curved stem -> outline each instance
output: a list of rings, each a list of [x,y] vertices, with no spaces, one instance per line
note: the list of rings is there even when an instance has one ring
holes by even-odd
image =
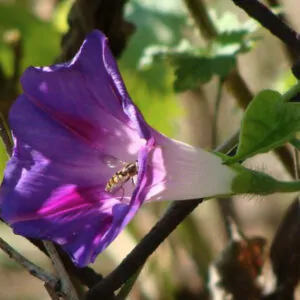
[[[291,99],[299,93],[300,93],[300,81],[299,81],[294,85],[287,91],[283,94],[283,100],[286,102],[290,101]]]
[[[278,182],[278,192],[283,193],[299,192],[300,190],[300,181],[296,180],[298,181],[291,181],[287,182],[281,181]]]

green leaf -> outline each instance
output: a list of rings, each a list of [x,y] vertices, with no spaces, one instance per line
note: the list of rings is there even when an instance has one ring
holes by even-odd
[[[173,67],[175,75],[174,88],[175,92],[182,92],[182,91],[194,88],[200,83],[204,84],[210,81],[213,76],[216,75],[223,79],[229,74],[236,64],[236,60],[234,56],[230,55],[224,55],[208,56],[206,52],[202,49],[193,48],[190,44],[183,40],[176,48],[172,48],[156,46],[149,47],[140,63],[144,68],[151,67],[154,63],[158,64],[168,60]]]
[[[174,90],[177,92],[181,92],[189,89],[194,88],[200,83],[206,83],[210,81],[212,77],[213,73],[212,69],[211,60],[208,58],[189,55],[184,55],[174,57],[170,58],[172,59],[172,63],[175,69],[175,74],[176,78],[174,82]]]
[[[217,38],[213,41],[212,46],[215,54],[219,54],[236,55],[240,53],[244,53],[250,51],[254,46],[256,41],[260,39],[259,37],[254,34],[258,28],[258,23],[250,19],[246,22],[240,22],[237,17],[234,13],[228,11],[218,16],[214,10],[210,12],[213,22],[217,28],[218,34]]]
[[[223,54],[235,56],[240,53],[245,53],[251,50],[255,46],[255,42],[260,39],[257,37],[252,37],[248,36],[248,32],[245,30],[238,30],[236,31],[231,31],[220,33],[218,37],[214,40],[213,44],[214,52],[217,54]]]
[[[245,23],[245,21],[240,22],[239,17],[238,18],[237,14],[230,11],[226,11],[219,14],[215,11],[217,10],[212,9],[210,12],[210,15],[214,24],[217,28],[218,32],[222,33],[225,32],[244,31],[248,33],[252,33],[258,29],[259,24],[255,21],[252,19],[248,19]]]
[[[218,28],[218,35],[207,47],[203,48],[196,47],[186,40],[182,40],[174,46],[167,45],[163,40],[156,44],[160,46],[151,45],[144,49],[143,54],[139,60],[139,64],[145,71],[154,70],[158,67],[165,66],[162,62],[169,61],[174,68],[176,78],[174,84],[174,91],[181,92],[185,90],[194,88],[200,83],[207,83],[215,74],[222,79],[229,74],[236,63],[236,58],[239,53],[243,53],[252,49],[257,38],[252,35],[258,27],[256,22],[247,22],[241,23],[234,14],[230,13],[223,14],[219,17],[214,11],[211,13],[214,22]],[[155,28],[155,32],[160,32],[151,22],[151,29]],[[148,38],[150,35],[144,33],[144,37]],[[140,45],[142,39],[141,37],[138,41]],[[141,22],[145,22],[144,17]],[[179,24],[179,20],[175,21]],[[155,77],[160,79],[160,76]],[[157,82],[156,86],[160,85]],[[174,28],[178,28],[176,25]]]
[[[182,92],[182,91],[194,88],[200,83],[204,84],[210,81],[213,76],[216,75],[220,78],[223,79],[229,74],[234,67],[236,63],[235,57],[231,56],[222,55],[213,57],[207,57],[199,55],[191,55],[186,53],[179,56],[174,56],[171,58],[173,66],[175,67],[175,74],[176,78],[174,84],[174,90],[177,92]]]
[[[140,67],[150,69],[157,65],[162,65],[163,62],[170,62],[174,69],[175,73],[175,77],[174,88],[175,92],[182,92],[186,90],[194,88],[200,83],[204,84],[210,81],[215,74],[221,79],[224,79],[232,70],[236,64],[236,55],[247,48],[247,41],[245,40],[246,30],[241,30],[237,32],[227,32],[222,34],[207,48],[198,48],[192,45],[187,40],[182,40],[176,47],[156,46],[152,45],[145,50],[144,54],[140,60]]]
[[[236,65],[236,60],[235,56],[229,55],[219,55],[212,58],[211,59],[211,65],[212,70],[215,75],[219,76],[219,78],[223,79],[228,76],[228,75]]]
[[[264,90],[257,95],[250,104],[245,113],[241,124],[240,141],[237,153],[234,157],[226,159],[224,163],[233,163],[247,158],[259,153],[263,153],[278,147],[291,140],[300,129],[300,103],[284,102],[282,95],[275,91],[269,90]]]

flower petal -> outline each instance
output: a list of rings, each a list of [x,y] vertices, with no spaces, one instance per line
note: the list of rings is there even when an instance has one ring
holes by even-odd
[[[73,60],[67,63],[43,68],[29,68],[22,77],[24,94],[19,97],[11,110],[9,119],[15,140],[13,156],[7,166],[0,194],[1,216],[12,225],[15,232],[30,237],[52,240],[61,245],[70,255],[77,265],[84,266],[93,260],[119,233],[128,223],[145,201],[187,199],[232,194],[231,184],[237,173],[223,164],[220,158],[210,153],[170,139],[160,134],[147,125],[142,115],[130,99],[103,34],[94,30],[87,38]],[[138,169],[137,179],[134,186],[130,182],[128,174],[122,162],[132,163],[137,161]],[[105,188],[108,181],[114,185],[120,183],[116,191],[106,192]]]
[[[31,67],[26,70],[21,79],[22,84],[25,94],[34,102],[45,110],[49,110],[54,115],[64,115],[71,119],[80,121],[91,125],[95,128],[95,132],[100,131],[103,127],[104,120],[101,122],[103,111],[110,116],[110,119],[118,119],[110,122],[120,122],[139,134],[141,138],[149,139],[149,130],[142,116],[131,100],[124,85],[117,66],[108,47],[106,37],[99,31],[96,30],[89,34],[77,54],[71,62],[63,64],[40,68]],[[88,136],[90,141],[97,141],[97,136],[90,131]]]
[[[15,233],[30,237],[50,240],[60,244],[65,251],[70,255],[75,264],[81,267],[93,261],[98,254],[109,245],[132,218],[143,203],[140,196],[141,188],[136,188],[130,201],[131,192],[127,195],[122,195],[122,201],[104,192],[104,186],[84,186],[80,184],[81,178],[76,181],[72,173],[61,174],[59,165],[52,163],[42,162],[42,158],[27,171],[26,166],[27,160],[21,158],[30,157],[32,151],[22,147],[18,150],[20,158],[11,159],[7,168],[1,190],[2,208],[2,216],[13,228]],[[141,170],[138,181],[145,177],[146,170],[148,150],[145,146],[140,154]],[[39,157],[35,152],[35,158]],[[137,182],[137,187],[141,186]]]
[[[106,37],[98,31],[94,31],[92,34],[88,35],[75,57],[69,62],[48,67],[32,67],[27,69],[22,76],[21,81],[24,91],[27,95],[43,103],[45,105],[54,109],[59,105],[60,111],[70,115],[77,116],[80,118],[87,119],[91,116],[99,115],[97,110],[100,108],[111,114],[113,117],[117,117],[124,122],[129,120],[123,111],[122,104],[122,99],[118,91],[114,86],[105,64],[104,60],[109,50]],[[114,64],[115,71],[118,72],[117,66]]]
[[[145,140],[139,138],[138,133],[125,125],[118,120],[111,117],[102,111],[101,115],[97,122],[98,128],[94,127],[94,123],[63,114],[59,110],[59,106],[56,111],[48,111],[36,105],[36,103],[29,100],[27,96],[21,95],[11,109],[9,119],[10,124],[15,136],[27,142],[30,146],[51,159],[57,159],[69,161],[78,161],[73,157],[83,152],[86,161],[91,154],[91,159],[83,163],[87,168],[89,165],[93,168],[97,167],[100,168],[103,161],[101,154],[109,153],[109,156],[117,158],[122,161],[135,161],[140,146],[145,144]],[[62,150],[58,151],[53,145],[57,144]],[[116,167],[120,166],[119,163]]]
[[[1,189],[1,215],[13,228],[17,234],[35,238],[48,239],[60,244],[78,266],[83,266],[94,260],[97,255],[108,246],[111,242],[127,224],[135,214],[142,203],[144,198],[139,197],[141,186],[139,182],[144,178],[148,152],[148,147],[141,147],[138,159],[140,166],[139,176],[135,188],[128,182],[124,190],[112,195],[104,191],[105,184],[112,173],[105,160],[110,158],[110,154],[106,154],[86,145],[66,127],[57,122],[49,114],[38,107],[23,95],[18,98],[10,113],[10,120],[15,138],[15,146],[13,156],[8,163]],[[131,198],[132,194],[137,195]]]
[[[135,197],[130,198],[132,191],[114,198],[109,194],[104,192],[104,186],[99,185],[89,186],[76,170],[77,178],[72,171],[63,172],[60,165],[46,160],[38,153],[21,145],[17,145],[18,156],[11,159],[7,167],[1,189],[1,215],[12,227],[15,233],[30,237],[51,240],[61,245],[64,250],[69,253],[75,264],[82,267],[93,261],[98,254],[109,245],[133,217],[143,202],[139,196],[140,189],[136,188]],[[144,168],[147,158],[147,152],[142,151],[140,157],[142,171],[139,176],[143,178],[145,173]],[[137,187],[141,186],[137,182]]]
[[[231,184],[233,180],[238,174],[231,168],[222,164],[222,159],[214,154],[208,152],[202,149],[193,147],[184,143],[170,139],[157,132],[152,131],[158,145],[149,156],[149,165],[147,177],[153,178],[152,184],[148,186],[146,194],[146,201],[169,200],[183,200],[199,198],[201,197],[206,198],[215,196],[228,195],[232,194]]]
[[[102,250],[107,247],[123,228],[119,225],[130,210],[129,205],[124,204],[113,198],[109,198],[103,194],[103,189],[96,187],[81,188],[71,185],[66,185],[54,190],[44,203],[42,207],[36,211],[34,216],[31,219],[15,221],[11,224],[15,233],[30,237],[44,239],[53,241],[61,245],[64,250],[69,254],[74,262],[80,267],[84,266],[93,261]],[[14,195],[15,201],[28,201],[30,200],[19,195]]]
[[[41,110],[28,100],[26,96],[22,95],[17,100],[10,111],[9,120],[16,142],[13,157],[20,159],[27,163],[29,169],[31,164],[38,163],[47,163],[53,161],[60,165],[60,169],[70,174],[72,169],[72,174],[79,176],[93,184],[97,179],[97,183],[104,182],[110,173],[105,162],[106,154],[86,145],[75,135],[69,130],[51,118],[48,114]]]

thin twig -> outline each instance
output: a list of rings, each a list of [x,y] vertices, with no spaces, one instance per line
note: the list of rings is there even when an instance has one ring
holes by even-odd
[[[213,119],[212,128],[212,148],[215,148],[218,142],[218,120],[220,108],[220,106],[222,95],[223,80],[221,79],[219,79],[218,85],[216,98],[215,102],[215,106]]]
[[[59,282],[58,278],[50,274],[41,268],[30,261],[13,248],[6,242],[1,238],[0,239],[0,248],[12,259],[17,263],[22,266],[33,276],[41,280],[54,290],[57,290]]]
[[[89,267],[85,267],[81,268],[75,266],[69,257],[66,252],[64,252],[61,248],[56,245],[56,248],[59,254],[59,255],[63,262],[65,267],[70,273],[70,275],[76,277],[82,284],[88,286],[86,287],[90,288],[103,279],[102,275],[96,273],[93,269]],[[28,238],[29,241],[36,247],[46,255],[49,256],[42,241],[36,239]],[[3,220],[0,219],[3,223]]]
[[[66,296],[66,299],[71,300],[79,300],[79,298],[75,289],[63,264],[55,247],[52,242],[48,241],[43,241],[44,245],[47,250],[55,268],[61,281],[61,286],[62,290]]]
[[[252,18],[259,22],[263,27],[267,29],[275,36],[281,40],[285,44],[294,48],[298,51],[300,50],[300,35],[294,30],[285,23],[281,18],[276,15],[266,6],[262,3],[256,0],[232,0],[235,5],[239,6],[243,10]]]
[[[281,22],[288,24],[288,19],[285,13],[281,8],[281,3],[277,0],[267,0],[267,2],[269,6],[273,11],[276,10],[280,12],[276,15],[283,21]],[[288,45],[284,45],[285,51],[290,62],[293,63],[295,62],[299,55],[299,49],[296,49]]]

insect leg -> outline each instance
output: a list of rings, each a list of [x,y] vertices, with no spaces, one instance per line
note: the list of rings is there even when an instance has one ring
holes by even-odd
[[[122,190],[122,194],[121,201],[122,202],[125,192],[125,190],[123,186],[121,186],[120,189]]]
[[[136,185],[134,179],[134,177],[131,177],[131,181],[134,188]]]

